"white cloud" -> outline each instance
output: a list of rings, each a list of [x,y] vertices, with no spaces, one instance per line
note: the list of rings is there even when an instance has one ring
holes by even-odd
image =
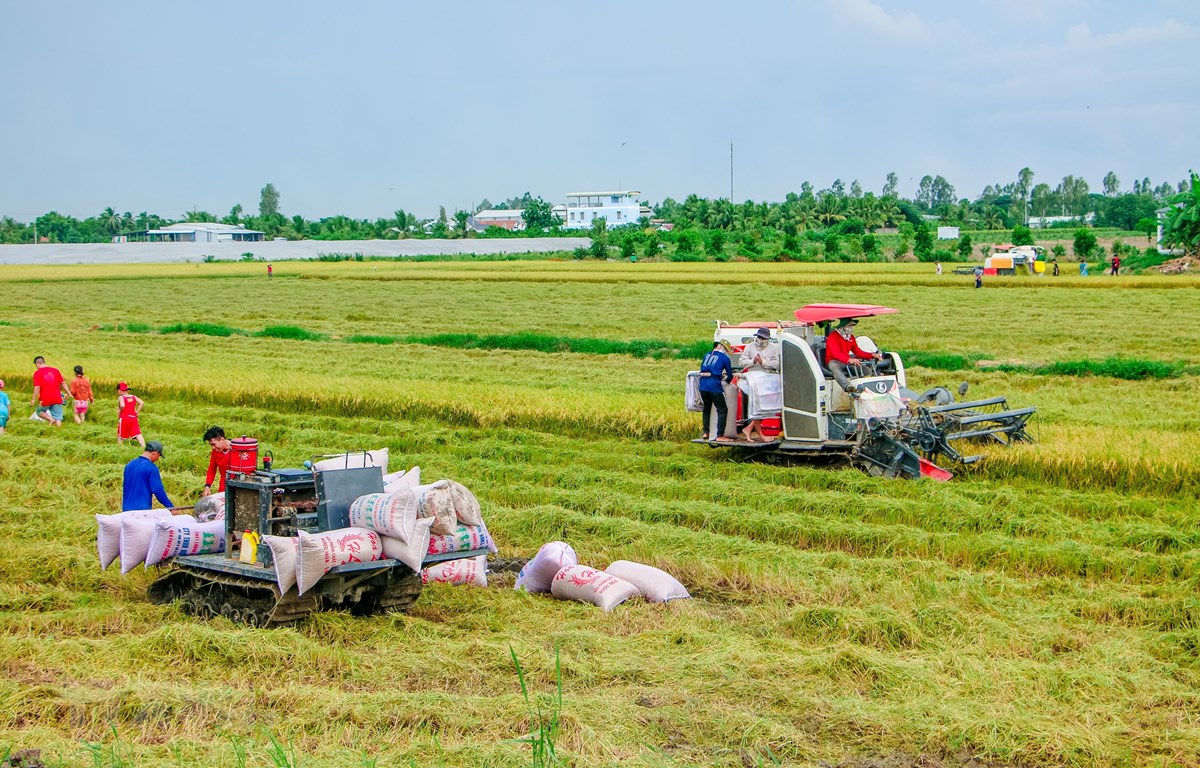
[[[830,6],[833,11],[835,19],[841,23],[858,28],[883,39],[899,42],[909,42],[924,43],[933,40],[933,29],[914,12],[910,10],[890,12],[872,0],[830,0]]]
[[[1066,34],[1066,49],[1077,51],[1091,51],[1133,45],[1143,45],[1193,36],[1195,31],[1189,27],[1172,20],[1153,26],[1134,26],[1121,31],[1097,35],[1093,33],[1087,23],[1081,23],[1069,28]]]

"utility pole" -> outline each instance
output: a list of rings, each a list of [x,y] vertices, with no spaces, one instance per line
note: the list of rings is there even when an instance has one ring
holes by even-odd
[[[732,141],[730,143],[730,202],[734,203],[734,145]]]

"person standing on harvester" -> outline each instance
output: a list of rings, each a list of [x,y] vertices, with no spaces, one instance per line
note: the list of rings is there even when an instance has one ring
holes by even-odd
[[[745,373],[757,372],[780,374],[781,357],[779,345],[771,341],[770,329],[761,326],[755,333],[753,339],[745,345],[740,355],[738,364]],[[755,442],[754,434],[757,433],[759,442],[768,442],[769,438],[762,432],[762,418],[752,418],[741,433],[746,442]],[[748,396],[747,401],[748,408],[753,408],[754,404]],[[743,377],[741,386],[747,382]],[[742,390],[749,395],[749,390]]]
[[[164,447],[160,441],[151,441],[145,444],[143,453],[128,463],[124,468],[123,481],[123,496],[122,511],[150,509],[155,498],[166,508],[171,509],[175,506],[169,498],[163,485],[160,472],[156,464],[163,457]]]
[[[859,321],[855,318],[844,318],[838,325],[835,331],[828,336],[826,342],[826,364],[836,382],[848,393],[857,393],[857,387],[851,384],[847,366],[860,364],[868,359],[881,360],[883,355],[867,353],[858,346],[853,330]]]
[[[733,379],[732,363],[727,353],[727,344],[722,341],[714,342],[712,351],[704,357],[700,370],[699,392],[703,406],[703,439],[708,440],[711,434],[717,442],[731,442],[732,438],[724,436],[728,412],[723,385]],[[710,432],[710,417],[712,408],[717,409],[717,422],[715,432]]]

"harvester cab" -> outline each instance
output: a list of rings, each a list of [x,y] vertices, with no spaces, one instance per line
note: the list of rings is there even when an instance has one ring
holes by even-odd
[[[1024,426],[1036,408],[1009,410],[1003,397],[971,402],[954,402],[948,391],[940,388],[952,401],[930,406],[933,391],[922,396],[908,389],[904,364],[899,353],[881,351],[881,361],[848,367],[853,394],[839,387],[826,364],[825,346],[836,321],[896,313],[896,309],[875,305],[812,304],[796,310],[794,321],[727,324],[718,321],[714,340],[729,343],[734,360],[758,328],[766,327],[780,348],[782,407],[777,417],[762,420],[762,429],[771,442],[723,441],[693,441],[766,458],[840,456],[871,474],[889,477],[948,479],[953,475],[936,464],[943,457],[959,463],[971,463],[982,457],[962,455],[955,447],[955,440],[987,440],[1004,443],[1029,440]],[[737,380],[724,389],[729,414],[725,436],[736,439],[749,407],[746,389]],[[868,337],[857,338],[865,353],[878,350]]]

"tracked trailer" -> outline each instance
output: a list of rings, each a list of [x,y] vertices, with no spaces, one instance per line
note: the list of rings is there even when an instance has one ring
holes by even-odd
[[[283,594],[278,587],[270,548],[258,545],[251,563],[241,561],[242,534],[247,530],[263,535],[294,537],[300,532],[319,533],[349,527],[349,506],[360,496],[384,491],[383,472],[378,466],[317,471],[306,469],[266,469],[231,475],[226,484],[226,550],[220,553],[175,557],[165,573],[149,585],[148,598],[158,605],[179,600],[185,612],[202,617],[222,616],[238,623],[260,627],[293,622],[319,610],[344,609],[359,615],[408,610],[422,591],[422,575],[395,559],[354,562],[334,567],[311,589],[300,596],[295,585]],[[424,565],[488,554],[486,548],[426,556]]]
[[[740,457],[776,461],[807,458],[847,461],[874,476],[948,480],[953,474],[938,463],[972,464],[983,457],[969,452],[968,445],[989,442],[1001,444],[1032,441],[1025,428],[1036,407],[1011,408],[1003,396],[960,402],[948,390],[939,387],[921,395],[908,389],[904,364],[898,352],[881,352],[883,361],[851,368],[851,383],[858,391],[850,394],[837,384],[825,363],[825,342],[834,321],[895,313],[896,309],[875,305],[811,304],[795,311],[795,321],[728,324],[719,321],[714,340],[730,344],[736,369],[737,355],[758,328],[770,328],[773,342],[780,345],[781,408],[776,417],[764,419],[764,431],[771,438],[766,442],[748,442],[738,432],[744,422],[746,399],[735,382],[724,386],[729,416],[725,436],[734,440],[696,440],[692,441],[733,452]],[[859,343],[868,352],[876,349],[871,340],[860,336]],[[966,384],[959,389],[959,397],[966,393]]]

